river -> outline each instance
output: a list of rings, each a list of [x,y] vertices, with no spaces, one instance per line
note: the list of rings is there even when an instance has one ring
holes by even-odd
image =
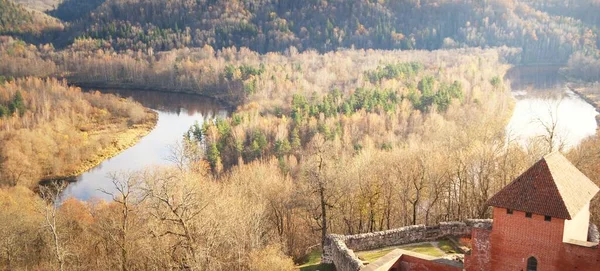
[[[130,97],[145,106],[154,110],[158,113],[158,121],[155,128],[135,145],[112,158],[106,160],[96,167],[77,177],[77,181],[69,185],[63,193],[63,198],[74,197],[83,200],[94,198],[109,199],[108,195],[104,194],[99,190],[111,191],[115,190],[108,174],[115,172],[128,172],[142,169],[149,166],[171,164],[168,158],[171,153],[171,148],[177,141],[181,140],[184,133],[197,121],[201,124],[205,121],[221,117],[227,117],[228,111],[225,107],[213,100],[196,95],[148,91],[114,90],[108,89],[100,92],[117,94],[123,97]]]
[[[524,146],[532,139],[547,134],[544,127],[556,122],[557,142],[562,142],[566,150],[578,145],[585,138],[595,134],[598,126],[596,119],[597,112],[595,108],[569,89],[559,75],[557,66],[552,66],[534,67],[517,67],[510,70],[504,80],[510,80],[513,96],[516,102],[512,117],[506,129],[510,139],[516,140]]]
[[[125,97],[129,97],[158,112],[159,118],[155,129],[137,144],[114,157],[105,161],[98,166],[77,177],[77,182],[70,184],[62,197],[73,197],[83,200],[94,198],[110,199],[107,195],[99,191],[102,190],[110,191],[114,189],[109,176],[110,172],[123,172],[139,170],[152,165],[162,165],[171,163],[167,158],[170,154],[170,146],[176,143],[196,120],[200,123],[220,117],[225,117],[229,114],[225,108],[212,100],[198,96],[185,94],[143,91],[109,90],[101,90],[105,93],[113,93]],[[537,120],[550,123],[553,115],[557,121],[558,134],[565,141],[567,148],[577,145],[583,139],[594,134],[597,128],[595,117],[598,113],[593,107],[568,89],[558,74],[558,67],[519,67],[510,70],[505,79],[510,81],[516,103],[512,117],[506,129],[511,138],[519,141],[525,145],[529,139],[544,134],[544,128]]]

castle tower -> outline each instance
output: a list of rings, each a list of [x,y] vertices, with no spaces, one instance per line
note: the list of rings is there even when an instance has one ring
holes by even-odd
[[[488,240],[484,240],[490,247],[486,266],[482,269],[493,270],[600,270],[598,243],[588,242],[588,236],[590,213],[589,208],[591,200],[599,190],[597,186],[559,153],[555,152],[544,157],[489,200],[488,204],[493,207],[493,225]],[[482,242],[474,237],[473,242]]]

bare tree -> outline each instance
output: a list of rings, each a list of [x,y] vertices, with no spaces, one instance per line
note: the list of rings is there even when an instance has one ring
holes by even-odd
[[[64,270],[65,260],[67,253],[62,240],[59,228],[58,217],[58,209],[61,198],[61,194],[67,184],[63,182],[53,182],[40,188],[39,194],[43,200],[42,205],[39,209],[44,218],[43,223],[43,227],[47,229],[51,236],[53,243],[54,256],[57,262],[57,270],[62,271]]]
[[[193,165],[201,161],[204,155],[202,149],[200,145],[201,143],[196,140],[192,138],[184,137],[184,139],[175,143],[175,144],[169,146],[170,153],[166,159],[168,161],[174,163],[181,172],[191,169]]]
[[[562,151],[566,145],[566,136],[563,131],[559,131],[559,121],[558,110],[564,98],[562,94],[557,101],[553,102],[549,99],[547,100],[546,105],[547,115],[549,118],[549,120],[544,119],[541,115],[536,116],[533,122],[543,128],[544,133],[538,137],[544,142],[547,147],[547,154],[557,150]]]
[[[328,209],[333,207],[334,188],[332,187],[336,176],[329,176],[328,172],[338,158],[332,151],[332,146],[319,134],[312,139],[308,151],[309,156],[307,166],[307,174],[306,178],[309,192],[312,194],[317,196],[318,200],[319,209],[315,215],[314,218],[319,226],[321,233],[321,246],[325,244],[326,237],[328,230]]]
[[[179,174],[167,171],[160,171],[145,177],[145,185],[144,189],[149,201],[152,216],[165,226],[162,231],[154,234],[158,237],[171,236],[178,240],[170,249],[174,253],[181,249],[186,252],[182,264],[185,269],[196,269],[198,258],[196,237],[198,228],[197,223],[197,219],[209,204],[209,200],[201,193],[197,183],[190,180],[183,174]]]
[[[144,201],[145,197],[140,192],[140,180],[138,175],[134,173],[111,173],[110,177],[113,185],[114,191],[109,191],[102,189],[100,191],[105,194],[109,195],[113,201],[119,206],[121,213],[120,221],[120,226],[117,237],[109,233],[109,237],[115,242],[120,249],[120,256],[121,270],[125,271],[129,269],[128,259],[129,257],[130,238],[131,216],[136,210],[138,205]]]

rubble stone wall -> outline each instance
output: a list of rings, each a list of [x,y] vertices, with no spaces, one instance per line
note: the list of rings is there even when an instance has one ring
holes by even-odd
[[[344,271],[357,271],[364,267],[362,263],[354,253],[354,251],[358,251],[371,250],[385,247],[402,245],[406,244],[437,240],[449,236],[461,237],[465,236],[469,236],[473,227],[490,229],[492,224],[492,219],[482,220],[475,220],[471,219],[463,222],[442,222],[437,225],[431,226],[419,225],[402,227],[385,231],[376,232],[353,235],[341,235],[329,234],[327,238],[322,257],[322,262],[327,263],[332,263],[336,266],[337,270]]]

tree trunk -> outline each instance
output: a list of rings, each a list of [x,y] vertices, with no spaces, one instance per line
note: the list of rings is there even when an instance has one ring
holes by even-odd
[[[327,213],[326,208],[325,189],[324,187],[321,183],[319,190],[320,202],[321,206],[322,220],[322,227],[321,231],[322,237],[322,247],[324,247],[327,233]]]

